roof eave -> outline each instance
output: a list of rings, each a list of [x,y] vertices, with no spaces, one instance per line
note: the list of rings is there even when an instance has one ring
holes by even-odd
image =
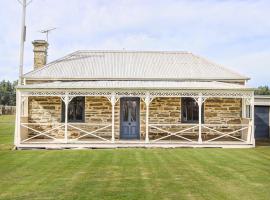
[[[24,89],[29,90],[33,89],[42,90],[66,90],[81,89],[85,90],[90,89],[103,89],[116,90],[121,89],[140,90],[168,90],[166,89],[175,90],[234,90],[238,91],[240,90],[249,91],[253,91],[256,89],[254,88],[218,88],[206,87],[202,88],[196,87],[180,87],[182,88],[176,87],[158,87],[160,88],[154,87],[128,87],[130,88],[122,87],[75,87],[55,87],[57,86],[43,88],[31,87],[31,85],[22,85],[15,88],[20,89]]]
[[[69,81],[72,80],[80,81],[78,80],[87,81],[108,80],[114,81],[116,80],[120,81],[123,80],[147,80],[151,81],[155,80],[174,81],[192,81],[196,80],[201,81],[241,81],[250,80],[250,78],[249,77],[233,78],[214,78],[216,77],[204,79],[205,78],[136,78],[132,77],[122,78],[71,78],[73,77],[66,78],[62,78],[54,77],[56,78],[48,77],[44,77],[40,78],[34,77],[36,78],[30,77],[24,77],[26,76],[22,77],[27,80],[47,80],[51,81],[60,80],[58,81],[67,80]]]

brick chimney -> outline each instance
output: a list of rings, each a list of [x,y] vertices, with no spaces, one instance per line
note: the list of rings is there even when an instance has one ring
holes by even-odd
[[[34,40],[32,43],[34,47],[33,51],[34,53],[34,70],[38,69],[46,65],[47,59],[47,53],[48,45],[49,45],[47,41],[43,40]]]

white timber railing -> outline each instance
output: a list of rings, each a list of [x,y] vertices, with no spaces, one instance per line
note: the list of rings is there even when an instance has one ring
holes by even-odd
[[[224,141],[230,141],[227,139],[230,139],[236,141],[247,143],[251,141],[250,135],[251,136],[252,127],[251,122],[247,124],[202,124],[202,129],[204,129],[205,136],[205,140],[202,141],[207,143],[211,142]],[[208,138],[210,137],[211,139]]]
[[[102,141],[111,142],[111,140],[104,137],[98,135],[99,132],[109,128],[113,126],[110,124],[100,124],[78,123],[68,123],[67,125],[67,129],[65,129],[65,123],[21,123],[22,137],[23,135],[21,143],[27,143],[36,142],[49,141],[45,139],[50,139],[52,143],[62,143],[79,141],[80,140],[84,142],[89,142],[94,141],[92,138],[92,140],[86,137],[90,137],[98,139]],[[78,136],[71,136],[72,131],[70,130],[73,129],[79,132]],[[79,126],[88,127],[99,127],[97,128],[93,128],[95,129],[90,131],[86,128],[82,128]],[[66,130],[68,134],[64,134]],[[56,132],[55,134],[51,134],[52,132]],[[61,136],[60,132],[64,133]]]
[[[167,135],[148,141],[151,143],[152,141],[153,143],[163,141],[166,139],[173,137],[179,138],[181,141],[181,139],[188,142],[194,142],[194,139],[188,138],[182,135],[184,134],[191,133],[189,132],[196,129],[200,126],[197,124],[149,124],[149,128],[151,128],[161,132],[167,134]],[[194,137],[194,136],[198,138],[198,132],[193,132],[195,133],[191,135]],[[181,129],[176,131],[175,130],[177,129]],[[174,131],[171,131],[172,128]]]
[[[251,142],[252,124],[250,119],[249,124],[201,124],[201,130],[199,124],[149,124],[149,129],[153,130],[149,134],[150,138],[156,135],[158,135],[154,132],[159,131],[160,133],[167,134],[156,138],[149,140],[149,143],[164,142],[164,141],[173,142],[180,142],[197,143],[202,144],[200,143],[222,142],[239,141],[237,142],[249,143]],[[200,131],[201,131],[201,135],[202,141],[199,140]],[[174,137],[174,139],[170,138]]]
[[[21,130],[21,135],[22,143],[30,141],[34,139],[37,139],[41,137],[41,136],[46,137],[50,139],[55,140],[61,139],[61,138],[48,134],[54,131],[60,130],[64,127],[64,123],[22,123],[20,124]],[[28,136],[29,132],[30,130],[31,132],[31,137]],[[49,128],[43,128],[45,127],[51,127]],[[22,129],[24,128],[25,130]]]
[[[85,139],[84,142],[88,141],[87,140],[87,137],[91,137],[99,139],[107,142],[111,142],[112,140],[106,138],[98,135],[98,132],[106,129],[113,126],[111,125],[113,124],[97,124],[79,123],[69,123],[68,126],[69,127],[76,130],[80,132],[79,136],[75,137],[76,138],[71,138],[72,141],[77,141]],[[89,127],[89,126],[96,127],[100,127],[90,131],[82,128],[78,126]],[[83,133],[85,134],[80,134]]]

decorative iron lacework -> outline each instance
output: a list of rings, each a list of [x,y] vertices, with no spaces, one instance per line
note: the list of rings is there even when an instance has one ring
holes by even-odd
[[[199,96],[199,92],[193,91],[192,90],[188,91],[174,90],[160,90],[156,91],[149,91],[150,96],[155,97],[163,97],[161,96],[168,97],[195,97]]]
[[[65,91],[29,91],[25,92],[22,92],[22,96],[63,96],[65,95]]]
[[[102,89],[98,90],[96,89],[92,90],[87,90],[57,90],[53,91],[51,90],[25,91],[21,91],[23,96],[63,96],[67,95],[72,96],[103,96],[108,97],[114,95],[119,98],[120,97],[131,96],[142,97],[146,97],[148,93],[151,98],[156,97],[200,97],[198,96],[206,97],[210,97],[233,98],[250,98],[254,96],[252,91],[247,91],[225,90],[126,90],[116,89],[106,90]]]
[[[228,97],[226,96],[235,97],[252,97],[253,95],[253,93],[252,92],[244,91],[209,91],[211,92],[207,91],[200,92],[202,93],[202,96],[207,97]]]
[[[71,96],[108,96],[112,95],[112,91],[100,90],[91,90],[87,91],[68,91],[68,94]]]
[[[124,96],[130,96],[145,97],[147,92],[148,91],[142,90],[144,91],[140,90],[116,90],[115,93],[116,96],[121,96],[119,97]]]

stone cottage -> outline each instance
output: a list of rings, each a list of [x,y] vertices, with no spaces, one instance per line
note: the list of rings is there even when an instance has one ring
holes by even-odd
[[[129,147],[254,147],[254,90],[246,86],[248,78],[201,57],[188,52],[180,51],[77,51],[47,64],[47,54],[48,42],[41,40],[33,41],[34,49],[34,69],[22,77],[23,84],[17,88],[17,110],[15,140],[16,147],[21,148],[96,148]]]

